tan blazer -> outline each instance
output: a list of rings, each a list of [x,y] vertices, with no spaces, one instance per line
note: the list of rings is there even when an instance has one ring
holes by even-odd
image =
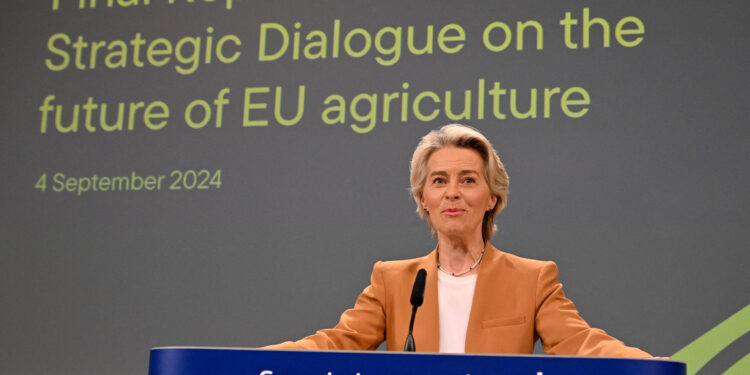
[[[641,358],[651,357],[648,353],[628,346],[599,329],[591,328],[579,315],[574,305],[563,293],[555,263],[521,258],[498,250],[488,243],[478,273],[467,331],[465,349],[467,353],[483,353],[532,354],[536,340],[540,337],[546,354],[626,357]],[[410,298],[415,275],[421,267],[427,271],[424,302],[417,312],[413,333],[417,352],[439,352],[439,326],[437,280],[437,253],[434,249],[429,255],[420,258],[376,263],[371,276],[371,285],[365,288],[352,309],[345,311],[334,328],[322,330],[301,340],[267,347],[273,349],[317,349],[374,350],[386,339],[388,350],[402,351],[407,334],[411,311]]]

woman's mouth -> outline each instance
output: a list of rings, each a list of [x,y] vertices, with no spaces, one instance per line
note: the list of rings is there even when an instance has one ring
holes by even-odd
[[[451,209],[446,209],[442,211],[442,213],[448,216],[457,216],[462,214],[466,211],[465,210],[456,208],[449,208]]]

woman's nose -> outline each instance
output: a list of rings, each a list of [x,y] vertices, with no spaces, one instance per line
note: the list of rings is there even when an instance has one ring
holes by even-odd
[[[459,197],[459,193],[458,184],[456,183],[450,183],[447,188],[446,191],[446,198],[451,199],[456,199]]]

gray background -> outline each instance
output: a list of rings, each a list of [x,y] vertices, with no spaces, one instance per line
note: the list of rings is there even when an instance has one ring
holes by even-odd
[[[580,119],[566,118],[557,108],[550,119],[464,121],[480,129],[493,142],[510,174],[509,207],[499,217],[494,246],[521,256],[557,261],[566,291],[589,323],[656,355],[670,355],[747,304],[750,299],[748,232],[750,221],[747,112],[748,94],[748,4],[739,1],[585,2],[317,1],[236,2],[231,12],[216,4],[168,5],[163,0],[147,7],[77,11],[67,2],[59,12],[50,11],[50,2],[3,1],[0,6],[2,92],[0,258],[0,374],[130,374],[147,372],[148,348],[168,345],[259,346],[296,338],[333,324],[366,285],[374,261],[422,256],[435,246],[408,195],[408,160],[421,135],[450,121],[441,116],[429,124],[416,121],[379,123],[370,134],[357,135],[346,125],[325,125],[319,118],[326,95],[401,91],[403,81],[411,84],[410,92],[475,89],[478,77],[518,90],[524,109],[529,88],[583,86],[592,96],[589,114]],[[372,53],[363,58],[256,62],[260,22],[302,23],[304,29],[329,29],[337,17],[345,29],[414,25],[421,35],[426,25],[461,24],[467,31],[467,44],[458,55],[403,56],[394,67],[379,66]],[[169,67],[51,72],[44,67],[47,39],[58,31],[92,40],[130,39],[138,31],[147,39],[204,35],[207,26],[241,37],[243,55],[237,63],[202,65],[194,75],[182,76]],[[47,94],[57,94],[57,104],[82,103],[91,95],[98,101],[164,100],[173,108],[169,125],[159,132],[39,134],[39,107]],[[221,190],[90,193],[83,196],[38,191],[32,187],[42,173],[64,172],[68,175],[168,174],[172,169],[222,169]],[[614,25],[621,17],[636,16],[646,24],[645,41],[636,48],[564,49],[558,22],[568,10],[579,18],[584,5]],[[306,113],[298,125],[242,128],[242,91],[247,86],[282,85],[291,98],[298,84],[308,85]],[[509,23],[537,19],[545,28],[545,49],[491,53],[480,44],[482,27],[497,20]],[[194,98],[212,99],[223,86],[232,90],[222,129],[191,130],[183,122],[181,108]],[[703,371],[721,371],[740,357],[724,354]],[[747,336],[728,349],[743,355],[748,352]]]

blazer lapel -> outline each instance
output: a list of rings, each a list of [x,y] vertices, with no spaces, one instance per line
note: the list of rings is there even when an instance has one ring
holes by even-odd
[[[431,253],[424,257],[420,263],[419,268],[424,268],[427,272],[423,304],[417,311],[414,329],[415,345],[418,352],[439,352],[439,322],[438,301],[437,278],[437,253],[434,249]]]
[[[487,242],[483,258],[479,267],[478,272],[467,330],[465,346],[466,353],[473,353],[484,352],[482,349],[482,342],[473,337],[480,332],[483,318],[481,313],[493,310],[487,304],[491,302],[492,298],[493,290],[503,276],[497,272],[499,261],[501,263],[502,253]]]

